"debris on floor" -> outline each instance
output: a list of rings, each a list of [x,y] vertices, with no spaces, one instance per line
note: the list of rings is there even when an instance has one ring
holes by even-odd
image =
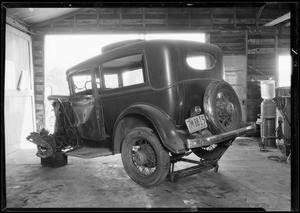
[[[200,203],[200,202],[193,199],[189,199],[191,200],[183,200],[184,204],[190,206],[190,205],[194,205],[196,203]]]
[[[290,156],[286,157],[288,156],[268,156],[268,159],[281,162],[284,163],[289,163],[289,160]]]

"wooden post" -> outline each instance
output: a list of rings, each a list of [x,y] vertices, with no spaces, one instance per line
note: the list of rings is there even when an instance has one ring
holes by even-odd
[[[233,20],[234,28],[236,28],[236,7],[234,7],[233,10]]]
[[[275,40],[274,44],[275,42],[274,46],[275,50],[274,53],[276,68],[275,67],[276,71],[275,69],[276,75],[275,86],[278,86],[279,69],[278,66],[279,68],[278,59],[278,29],[276,29],[275,34]]]
[[[245,103],[245,121],[248,121],[247,114],[248,107],[247,102],[249,101],[247,101],[248,85],[247,81],[248,75],[248,31],[246,28],[245,33],[245,51],[246,63],[245,61],[246,65],[246,74],[245,72],[246,80],[245,79],[246,83],[245,88],[246,92],[245,90],[246,95],[246,99],[244,105]]]

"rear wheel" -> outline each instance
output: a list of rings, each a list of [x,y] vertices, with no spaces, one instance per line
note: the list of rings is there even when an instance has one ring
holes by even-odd
[[[211,83],[210,83],[205,92],[204,97],[204,108],[205,114],[208,120],[209,127],[212,132],[206,131],[204,132],[204,136],[209,136],[218,134],[234,130],[240,128],[242,120],[241,119],[241,108],[238,97],[232,87],[227,82],[223,81],[216,81]],[[193,151],[197,156],[205,160],[210,160],[219,159],[228,148],[232,140],[220,143],[205,147],[198,148]]]
[[[170,158],[168,153],[161,144],[161,143],[157,136],[152,129],[144,127],[139,127],[132,130],[125,138],[123,142],[122,147],[121,155],[123,164],[125,169],[127,173],[133,181],[145,187],[149,187],[157,185],[161,183],[166,177],[169,171],[170,165]]]

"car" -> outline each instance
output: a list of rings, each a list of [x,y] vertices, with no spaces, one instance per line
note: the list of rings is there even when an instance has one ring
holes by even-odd
[[[198,164],[196,171],[192,169],[186,171],[182,176],[193,174],[200,171],[205,166],[210,165],[217,170],[217,162],[236,137],[247,133],[255,129],[255,124],[245,125],[242,121],[241,108],[238,97],[231,85],[224,80],[225,72],[223,64],[223,56],[220,48],[212,44],[192,41],[174,40],[131,40],[114,43],[103,47],[101,54],[69,68],[66,72],[67,80],[70,92],[69,96],[52,95],[48,97],[54,108],[56,120],[53,134],[44,129],[39,132],[30,133],[27,139],[37,145],[38,149],[37,155],[42,158],[42,164],[47,165],[62,156],[93,157],[121,154],[122,162],[127,173],[133,181],[145,187],[150,187],[158,185],[169,175],[174,182],[180,175],[174,176],[174,164],[193,152],[198,157],[200,161],[186,160],[185,161]]]

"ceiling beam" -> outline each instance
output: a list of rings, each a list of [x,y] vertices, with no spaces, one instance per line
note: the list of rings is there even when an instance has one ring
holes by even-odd
[[[261,6],[257,11],[255,23],[257,27],[258,25],[258,21],[263,10],[265,6],[265,5]]]
[[[273,26],[285,21],[290,19],[290,12],[276,19],[265,24],[263,25],[266,26]]]
[[[90,8],[81,8],[83,9],[79,9],[73,12],[60,16],[56,18],[51,19],[40,23],[34,24],[32,24],[33,29],[34,28],[37,28],[45,26],[57,21],[71,17],[77,14],[84,13],[86,11],[92,9]]]
[[[34,34],[34,33],[25,23],[21,22],[18,20],[14,18],[12,18],[7,15],[6,18],[6,24],[7,24],[19,30],[29,34]]]

